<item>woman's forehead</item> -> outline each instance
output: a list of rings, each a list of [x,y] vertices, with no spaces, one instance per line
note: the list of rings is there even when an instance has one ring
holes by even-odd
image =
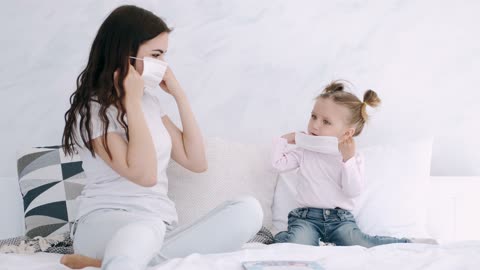
[[[142,44],[143,49],[147,51],[163,50],[165,53],[168,48],[168,33],[165,32],[160,34],[154,38],[149,40]]]

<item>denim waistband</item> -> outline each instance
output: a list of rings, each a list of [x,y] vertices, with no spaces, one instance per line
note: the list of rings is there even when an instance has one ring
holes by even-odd
[[[305,207],[303,208],[298,208],[292,211],[296,214],[296,215],[302,218],[310,218],[314,219],[333,220],[339,219],[340,220],[353,219],[353,216],[350,211],[339,208],[331,209],[313,208]]]

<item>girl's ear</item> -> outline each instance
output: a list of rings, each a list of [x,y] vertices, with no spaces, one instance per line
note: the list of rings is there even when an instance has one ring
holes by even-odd
[[[352,138],[355,133],[355,128],[353,127],[349,128],[344,132],[344,136],[345,140],[347,138]]]

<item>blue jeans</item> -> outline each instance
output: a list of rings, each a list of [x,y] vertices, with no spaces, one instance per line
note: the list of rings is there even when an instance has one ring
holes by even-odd
[[[394,243],[407,243],[412,242],[406,238],[398,238],[382,236],[371,236],[362,232],[357,225],[353,216],[349,211],[337,208],[333,209],[303,208],[297,208],[289,213],[288,220],[288,231],[279,232],[274,238],[276,243],[294,243],[307,245],[318,246],[320,241],[328,243],[333,243],[339,246],[344,246],[359,245],[367,248],[379,245]]]

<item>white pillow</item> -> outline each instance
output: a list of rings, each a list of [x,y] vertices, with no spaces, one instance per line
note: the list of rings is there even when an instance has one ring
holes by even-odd
[[[288,223],[287,217],[290,211],[298,207],[297,202],[295,198],[297,192],[296,188],[299,170],[294,170],[279,174],[274,196],[272,208],[272,233],[275,234],[279,232],[287,229]]]
[[[226,200],[231,200],[243,195],[250,195],[259,200],[264,213],[264,226],[271,227],[272,216],[271,211],[274,190],[276,185],[276,174],[271,168],[269,147],[231,142],[218,138],[208,139],[206,145],[206,153],[208,161],[208,170],[204,173],[196,174],[189,171],[172,161],[167,171],[169,179],[169,196],[175,202],[179,218],[179,225],[190,224]]]
[[[356,207],[353,212],[360,228],[364,232],[371,235],[380,235],[400,237],[430,237],[426,231],[426,226],[432,143],[432,139],[407,143],[367,147],[359,150],[363,155],[365,160],[365,172],[366,186],[364,192],[356,200]],[[275,231],[286,230],[288,212],[297,207],[291,197],[295,194],[294,183],[297,179],[296,173],[290,173],[280,175],[274,199],[274,204],[272,208]]]

